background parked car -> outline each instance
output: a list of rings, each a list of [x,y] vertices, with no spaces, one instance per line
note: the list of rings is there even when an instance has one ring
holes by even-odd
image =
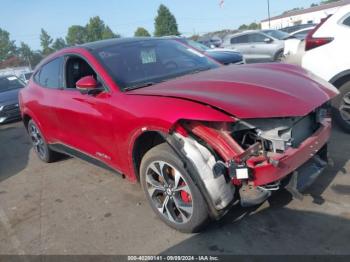
[[[288,27],[286,27],[279,30],[285,32],[289,34],[290,34],[297,31],[302,30],[309,27],[315,27],[316,25],[317,24],[310,23],[308,24],[304,24],[296,25]]]
[[[226,48],[230,48],[241,52],[244,56],[247,62],[264,62],[279,61],[283,58],[284,41],[289,35],[284,32],[276,30],[252,30],[228,36],[225,39],[223,45]]]
[[[306,27],[302,29],[297,30],[290,33],[288,39],[295,38],[300,40],[304,40],[310,31],[314,29],[317,26],[315,25],[311,25],[313,26]]]
[[[349,46],[350,40],[350,4],[341,8],[333,15],[325,19],[312,31],[308,35],[305,41],[305,48],[306,52],[302,60],[302,66],[331,83],[340,90],[340,95],[332,102],[335,109],[335,120],[346,130],[350,133],[350,50]]]
[[[316,27],[312,24],[311,26],[300,29],[290,33],[290,35],[285,41],[284,52],[284,56],[283,61],[293,64],[301,65],[301,63],[302,57],[305,52],[305,41],[304,41],[308,33]]]
[[[222,45],[222,39],[218,37],[217,37],[213,36],[215,37],[210,37],[199,39],[198,42],[212,48],[219,47]]]
[[[18,93],[20,89],[24,87],[25,84],[18,78],[12,75],[10,76],[0,76],[0,123],[4,123],[10,121],[15,120],[20,118],[20,114],[18,100]]]
[[[231,49],[219,48],[210,48],[205,45],[195,41],[184,38],[175,38],[175,39],[203,52],[208,56],[225,65],[234,64],[244,64],[245,60],[242,54],[236,51]]]
[[[27,66],[23,66],[19,67],[13,67],[2,69],[0,69],[0,76],[15,76],[19,78],[24,82],[26,77],[24,75],[28,73],[30,73],[33,71]]]
[[[25,73],[22,73],[19,78],[26,83],[28,83],[29,80],[32,75],[33,72],[29,72]]]

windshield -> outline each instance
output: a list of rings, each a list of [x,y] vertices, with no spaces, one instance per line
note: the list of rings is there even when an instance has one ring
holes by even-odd
[[[208,51],[206,50],[211,49],[205,45],[192,40],[187,40],[188,45],[201,51]]]
[[[24,87],[24,85],[17,77],[13,76],[8,76],[6,77],[1,77],[0,80],[0,92],[3,92],[15,89],[18,89]]]
[[[137,40],[106,47],[101,47],[93,52],[104,65],[117,83],[123,90],[128,90],[154,84],[173,78],[184,75],[218,67],[219,65],[206,57],[206,56],[195,50],[182,44],[177,41],[165,39],[150,39],[146,40]]]
[[[264,30],[266,31],[262,31],[266,34],[275,38],[279,40],[283,40],[289,37],[289,34],[285,32],[278,30]]]

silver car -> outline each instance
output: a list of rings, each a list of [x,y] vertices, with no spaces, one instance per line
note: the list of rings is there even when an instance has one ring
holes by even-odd
[[[284,44],[284,40],[289,37],[289,34],[278,30],[254,30],[250,31],[247,31],[227,36],[224,40],[223,46],[226,48],[230,48],[238,51],[243,54],[247,62],[262,62],[281,61],[283,54]]]

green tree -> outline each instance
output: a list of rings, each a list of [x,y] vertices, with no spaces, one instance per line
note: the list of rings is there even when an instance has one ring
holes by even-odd
[[[55,51],[65,48],[67,46],[65,41],[64,39],[60,37],[61,38],[58,38],[53,42],[52,47]]]
[[[320,2],[322,3],[320,4],[329,4],[327,3],[337,2],[341,0],[324,0]]]
[[[252,23],[248,26],[249,31],[250,30],[256,30],[261,28],[260,24],[258,24],[254,22]]]
[[[138,27],[134,34],[135,37],[149,37],[151,36],[149,32],[144,28],[142,27]]]
[[[41,52],[39,51],[34,51],[33,54],[33,56],[31,60],[31,65],[33,69],[37,64],[39,64],[42,59],[44,58]]]
[[[5,60],[9,58],[14,55],[15,55],[16,51],[15,41],[10,40],[10,34],[6,30],[2,30],[0,27],[0,62]]]
[[[240,25],[238,29],[241,30],[254,30],[261,29],[261,25],[254,22],[248,25],[244,24],[242,24],[241,27]]]
[[[86,26],[87,42],[90,42],[100,40],[102,39],[103,31],[104,33],[105,26],[104,22],[101,20],[99,16],[91,17],[87,25]]]
[[[102,39],[107,39],[116,38],[120,36],[116,34],[107,26],[105,26],[105,27],[102,34]]]
[[[249,27],[245,24],[241,24],[243,25],[240,25],[238,29],[241,30],[247,30],[248,28]]]
[[[99,40],[113,38],[118,37],[118,35],[114,33],[113,32],[108,26],[106,26],[102,19],[98,16],[96,16],[91,18],[86,26],[86,37],[87,42],[97,41]]]
[[[85,27],[78,25],[73,25],[68,28],[68,32],[66,37],[66,41],[67,45],[72,46],[82,44],[86,42],[86,37],[87,31]]]
[[[21,44],[18,50],[19,55],[23,61],[24,60],[27,63],[30,68],[32,68],[33,58],[34,58],[34,54],[30,47],[26,44],[23,42],[21,42]]]
[[[159,7],[157,16],[155,19],[155,36],[156,36],[179,35],[177,22],[175,17],[170,11],[167,7],[162,4]]]
[[[46,56],[53,52],[53,48],[52,50],[51,45],[53,41],[53,40],[49,34],[43,29],[41,29],[40,42],[41,42],[42,52],[43,55]]]

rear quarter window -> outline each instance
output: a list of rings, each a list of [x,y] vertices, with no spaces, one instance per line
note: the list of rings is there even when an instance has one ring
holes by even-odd
[[[242,36],[232,37],[230,41],[232,45],[233,44],[238,44],[247,43],[248,41],[248,35],[240,35]]]
[[[350,16],[348,16],[343,22],[343,24],[350,27]]]
[[[62,79],[61,74],[62,62],[62,58],[57,58],[53,60],[42,66],[40,70],[35,74],[34,79],[39,84],[44,87],[51,88],[58,88],[62,87]]]

